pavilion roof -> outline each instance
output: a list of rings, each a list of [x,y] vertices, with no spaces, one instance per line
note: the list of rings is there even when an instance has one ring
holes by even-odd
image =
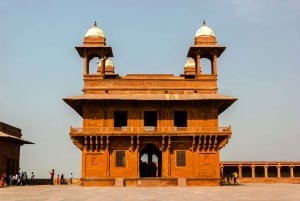
[[[113,100],[134,101],[134,100],[141,101],[208,101],[206,100],[212,101],[212,100],[224,103],[219,107],[219,113],[221,113],[229,107],[233,102],[237,100],[237,99],[229,96],[225,96],[220,94],[198,94],[193,94],[85,94],[77,96],[73,96],[62,99],[79,113],[82,117],[82,109],[83,105],[82,102],[85,101],[109,100]]]
[[[34,143],[24,139],[11,135],[5,133],[1,131],[0,132],[0,139],[2,138],[6,138],[11,139],[18,142],[22,144],[34,144]]]

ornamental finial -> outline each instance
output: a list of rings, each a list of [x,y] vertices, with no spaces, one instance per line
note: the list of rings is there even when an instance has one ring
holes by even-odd
[[[97,24],[95,20],[94,25],[94,27],[97,27]]]
[[[205,20],[203,20],[203,24],[201,25],[206,26],[206,24]]]

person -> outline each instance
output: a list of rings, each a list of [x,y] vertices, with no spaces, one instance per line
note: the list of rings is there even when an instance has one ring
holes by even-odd
[[[62,173],[61,176],[60,181],[61,185],[65,184],[64,177],[64,175]]]
[[[70,184],[72,184],[73,175],[71,171],[70,176]]]
[[[20,185],[24,185],[24,172],[22,170],[20,177]]]
[[[9,184],[11,187],[13,180],[13,175],[11,173],[9,176]]]
[[[33,172],[31,173],[30,184],[33,185],[34,185],[34,180],[35,176]]]
[[[57,185],[60,184],[60,175],[58,174],[56,179],[56,183]]]
[[[28,175],[27,177],[27,172],[25,170],[24,175],[24,185],[27,185]]]
[[[5,178],[3,174],[0,176],[0,187],[4,187],[5,185]]]
[[[53,168],[50,172],[50,184],[53,185],[53,182],[55,170]]]
[[[16,175],[16,181],[17,179],[16,185],[20,185],[21,180],[20,179],[20,173],[19,173],[17,174]]]
[[[238,175],[237,172],[233,172],[232,174],[234,182],[234,184],[238,184],[237,179]]]
[[[227,178],[226,182],[227,180],[227,184],[231,184],[230,183],[231,174],[229,173],[228,173],[226,178]]]

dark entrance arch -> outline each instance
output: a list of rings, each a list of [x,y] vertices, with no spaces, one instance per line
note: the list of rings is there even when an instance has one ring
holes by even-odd
[[[151,143],[152,144],[147,144],[140,152],[140,177],[161,177],[162,156],[162,154],[160,150],[155,145]]]

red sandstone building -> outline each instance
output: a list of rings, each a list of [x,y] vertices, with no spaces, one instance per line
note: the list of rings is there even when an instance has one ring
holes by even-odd
[[[33,144],[33,143],[26,140],[22,139],[21,129],[15,127],[2,122],[0,122],[0,176],[2,175],[6,175],[19,173],[20,148],[21,145],[26,144]]]
[[[261,174],[262,169],[256,169],[254,163],[237,164],[228,162],[220,163],[220,151],[227,143],[231,135],[231,127],[219,125],[219,115],[227,109],[237,99],[219,94],[217,85],[218,73],[217,61],[226,47],[218,45],[214,32],[204,23],[197,31],[194,38],[194,43],[187,52],[187,63],[182,67],[183,73],[177,76],[172,74],[131,74],[124,76],[115,73],[115,69],[110,59],[113,55],[112,48],[106,45],[106,38],[103,32],[96,24],[86,32],[82,45],[76,47],[79,56],[83,58],[83,77],[84,83],[82,95],[65,98],[64,101],[76,111],[83,119],[81,127],[71,127],[69,133],[73,142],[82,152],[81,185],[100,185],[104,186],[115,185],[137,186],[150,185],[181,185],[185,186],[212,185],[219,185],[224,174],[234,171],[251,178]],[[95,72],[91,72],[91,60],[95,58],[99,58],[100,62]],[[201,59],[207,59],[210,63],[209,70],[202,70]],[[295,176],[300,173],[289,172]],[[296,169],[298,172],[299,162]]]
[[[202,27],[197,30],[194,40],[194,44],[189,49],[187,54],[188,60],[181,75],[177,76],[170,74],[132,74],[124,76],[117,75],[109,57],[113,56],[112,48],[106,45],[106,39],[102,30],[95,24],[85,35],[83,45],[77,46],[77,51],[84,61],[84,71],[83,76],[84,82],[83,95],[63,99],[83,118],[82,128],[71,127],[70,136],[74,143],[82,152],[82,176],[81,180],[83,185],[114,185],[118,178],[127,185],[138,185],[149,180],[164,185],[175,185],[179,183],[183,185],[220,185],[220,149],[226,145],[231,135],[231,126],[219,127],[218,115],[225,111],[236,99],[218,93],[217,80],[217,60],[226,47],[218,45],[213,31],[204,23]],[[211,63],[210,74],[203,74],[200,62],[202,58],[208,59]],[[100,59],[97,72],[90,72],[90,61],[95,57]]]

